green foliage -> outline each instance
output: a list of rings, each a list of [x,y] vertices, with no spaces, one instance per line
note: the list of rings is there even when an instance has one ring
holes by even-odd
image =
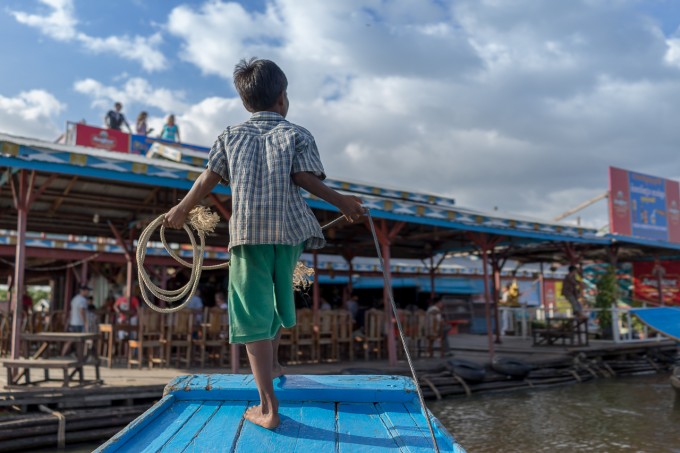
[[[598,313],[599,324],[603,332],[611,329],[612,323],[612,315],[610,309],[615,306],[617,298],[617,284],[616,271],[614,266],[608,266],[605,272],[598,281],[596,286],[597,290],[597,294],[595,300],[595,307],[601,309]]]

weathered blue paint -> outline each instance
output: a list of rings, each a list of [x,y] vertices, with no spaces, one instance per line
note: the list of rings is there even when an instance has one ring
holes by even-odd
[[[400,376],[327,376],[294,375],[274,380],[276,392],[280,403],[281,424],[274,430],[267,430],[244,420],[243,415],[247,407],[257,404],[259,399],[252,375],[192,375],[178,377],[168,384],[164,398],[96,451],[101,452],[236,452],[251,453],[263,451],[270,452],[364,452],[386,451],[423,453],[432,451],[432,442],[426,419],[420,407],[413,382],[408,378]],[[465,452],[435,418],[435,430],[440,452]]]
[[[659,307],[657,308],[646,308],[630,309],[631,313],[635,314],[641,321],[653,329],[664,335],[674,339],[680,342],[680,307]]]

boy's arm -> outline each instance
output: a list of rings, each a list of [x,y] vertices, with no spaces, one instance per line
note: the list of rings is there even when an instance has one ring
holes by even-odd
[[[366,210],[362,205],[362,201],[358,197],[340,194],[323,183],[317,176],[310,172],[297,172],[292,175],[293,182],[310,193],[337,207],[349,222],[353,222],[365,214]]]
[[[165,215],[165,219],[164,224],[170,228],[181,229],[190,210],[212,191],[215,186],[221,181],[222,177],[218,174],[206,168],[194,183],[192,187],[185,197]]]

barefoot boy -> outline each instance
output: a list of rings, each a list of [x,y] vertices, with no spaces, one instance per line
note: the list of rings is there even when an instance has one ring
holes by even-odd
[[[210,152],[207,168],[199,177],[183,200],[165,215],[165,224],[173,228],[181,228],[189,211],[221,181],[231,184],[233,211],[229,224],[231,262],[230,266],[228,304],[230,320],[230,343],[244,343],[262,403],[247,410],[245,418],[270,430],[279,425],[278,402],[275,396],[272,379],[282,374],[277,355],[281,327],[289,328],[295,324],[295,311],[292,283],[293,271],[303,248],[323,248],[324,240],[321,229],[313,213],[300,194],[300,187],[337,207],[351,223],[365,214],[360,199],[338,193],[321,182],[325,176],[313,136],[305,129],[285,120],[289,107],[286,76],[274,62],[254,58],[248,61],[242,60],[236,65],[233,76],[235,85],[245,108],[253,114],[246,123],[227,127],[215,142]]]

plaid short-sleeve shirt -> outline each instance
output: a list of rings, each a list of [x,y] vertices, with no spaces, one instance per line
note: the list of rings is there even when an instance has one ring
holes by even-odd
[[[286,244],[295,245],[306,241],[306,246],[310,248],[322,248],[325,243],[319,223],[300,193],[300,188],[293,183],[292,174],[299,172],[311,172],[325,180],[325,174],[313,136],[305,129],[289,122],[275,112],[257,112],[245,123],[228,127],[216,140],[210,152],[207,168],[221,176],[224,182],[231,186],[233,207],[229,227],[230,238],[229,249],[242,244]]]

